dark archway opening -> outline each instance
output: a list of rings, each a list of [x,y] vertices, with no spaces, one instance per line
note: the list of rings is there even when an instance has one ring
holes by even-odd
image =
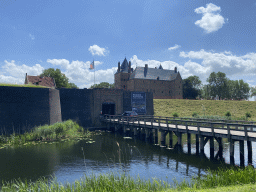
[[[111,115],[115,115],[115,103],[109,103],[111,102],[107,103],[106,102],[102,104],[102,115],[106,114]]]

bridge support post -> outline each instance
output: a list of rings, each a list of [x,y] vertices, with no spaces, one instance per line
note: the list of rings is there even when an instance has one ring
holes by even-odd
[[[154,140],[155,144],[158,144],[158,129],[154,129]]]
[[[214,137],[211,136],[210,139],[210,159],[213,160],[214,158]]]
[[[252,145],[251,141],[247,141],[248,155],[248,164],[252,164]]]
[[[201,134],[199,137],[200,137],[200,154],[204,154],[204,138]]]
[[[123,133],[126,134],[126,127],[127,126],[123,125]]]
[[[199,155],[199,136],[200,135],[196,134],[196,155]]]
[[[177,132],[178,140],[178,145],[181,146],[182,144],[182,133],[181,132]]]
[[[188,150],[188,154],[191,154],[191,134],[189,133],[187,133],[187,142]]]
[[[107,123],[107,130],[110,131],[110,123]]]
[[[173,132],[171,131],[169,131],[169,148],[173,148]]]
[[[137,127],[133,128],[134,132],[134,136],[137,136]]]
[[[234,165],[234,140],[232,139],[230,139],[229,143],[230,141],[230,164],[233,165]]]
[[[161,131],[161,147],[166,147],[166,132],[165,131]]]
[[[115,125],[114,131],[117,132],[118,130],[118,125]]]
[[[244,166],[244,140],[239,140],[239,143],[240,147],[239,145],[240,151],[240,166]]]
[[[147,128],[145,128],[145,139],[148,140],[150,135],[149,129]]]

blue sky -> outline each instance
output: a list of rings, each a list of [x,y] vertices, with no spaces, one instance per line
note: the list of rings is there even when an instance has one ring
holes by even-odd
[[[191,75],[198,75],[204,84],[211,72],[225,72],[230,80],[242,79],[252,86],[256,85],[255,77],[256,71],[256,0],[221,0],[212,1],[202,0],[85,0],[68,1],[64,0],[23,0],[2,0],[0,6],[0,82],[24,84],[25,74],[32,75],[38,75],[46,68],[58,68],[69,78],[70,82],[74,83],[81,88],[89,88],[94,82],[94,72],[89,70],[89,65],[94,58],[96,66],[96,83],[105,81],[113,84],[118,61],[122,62],[125,57],[132,62],[133,67],[149,64],[149,68],[157,66],[161,63],[164,69],[173,69],[176,65],[183,79]]]

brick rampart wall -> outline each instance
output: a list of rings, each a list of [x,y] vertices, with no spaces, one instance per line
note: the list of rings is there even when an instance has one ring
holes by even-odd
[[[55,90],[44,88],[38,88],[18,87],[14,87],[2,86],[0,89],[0,134],[10,134],[14,131],[17,133],[21,133],[31,130],[33,127],[48,124],[52,124],[58,121],[61,121],[60,107],[60,103],[58,95],[59,90]]]

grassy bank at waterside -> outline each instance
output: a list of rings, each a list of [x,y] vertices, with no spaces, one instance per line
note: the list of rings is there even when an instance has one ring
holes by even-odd
[[[243,101],[221,100],[197,100],[175,99],[154,99],[153,104],[154,102],[154,115],[158,116],[162,116],[171,117],[175,113],[177,113],[179,117],[191,117],[194,113],[194,116],[202,117],[217,118],[226,118],[227,111],[231,112],[229,118],[233,120],[241,120],[256,121],[256,101]],[[251,118],[246,118],[246,113],[251,115]]]
[[[85,175],[85,177],[71,184],[70,183],[62,184],[56,182],[56,178],[51,181],[44,179],[40,179],[34,183],[27,181],[24,182],[20,181],[14,181],[6,183],[2,183],[2,187],[1,190],[6,192],[13,191],[69,191],[95,191],[99,192],[104,191],[114,191],[118,192],[120,191],[124,192],[133,191],[165,191],[169,192],[184,191],[196,191],[201,192],[206,191],[211,192],[216,191],[220,191],[224,192],[229,191],[256,191],[256,185],[255,183],[256,179],[256,170],[251,166],[243,168],[235,167],[231,169],[220,169],[214,172],[208,171],[207,175],[201,177],[194,177],[190,183],[184,181],[180,183],[174,182],[173,184],[169,184],[167,181],[163,181],[155,179],[151,182],[149,181],[143,180],[138,177],[135,179],[124,173],[120,174],[115,173],[95,175],[93,174],[89,176]]]
[[[37,127],[30,131],[23,134],[18,134],[14,133],[9,136],[4,135],[0,135],[0,149],[1,149],[7,146],[18,145],[25,145],[29,143],[35,144],[37,142],[45,142],[49,141],[50,142],[54,141],[65,140],[83,138],[87,138],[92,134],[88,131],[86,131],[80,126],[75,122],[74,123],[72,120],[68,120],[64,122],[59,122],[52,125],[46,125]]]

